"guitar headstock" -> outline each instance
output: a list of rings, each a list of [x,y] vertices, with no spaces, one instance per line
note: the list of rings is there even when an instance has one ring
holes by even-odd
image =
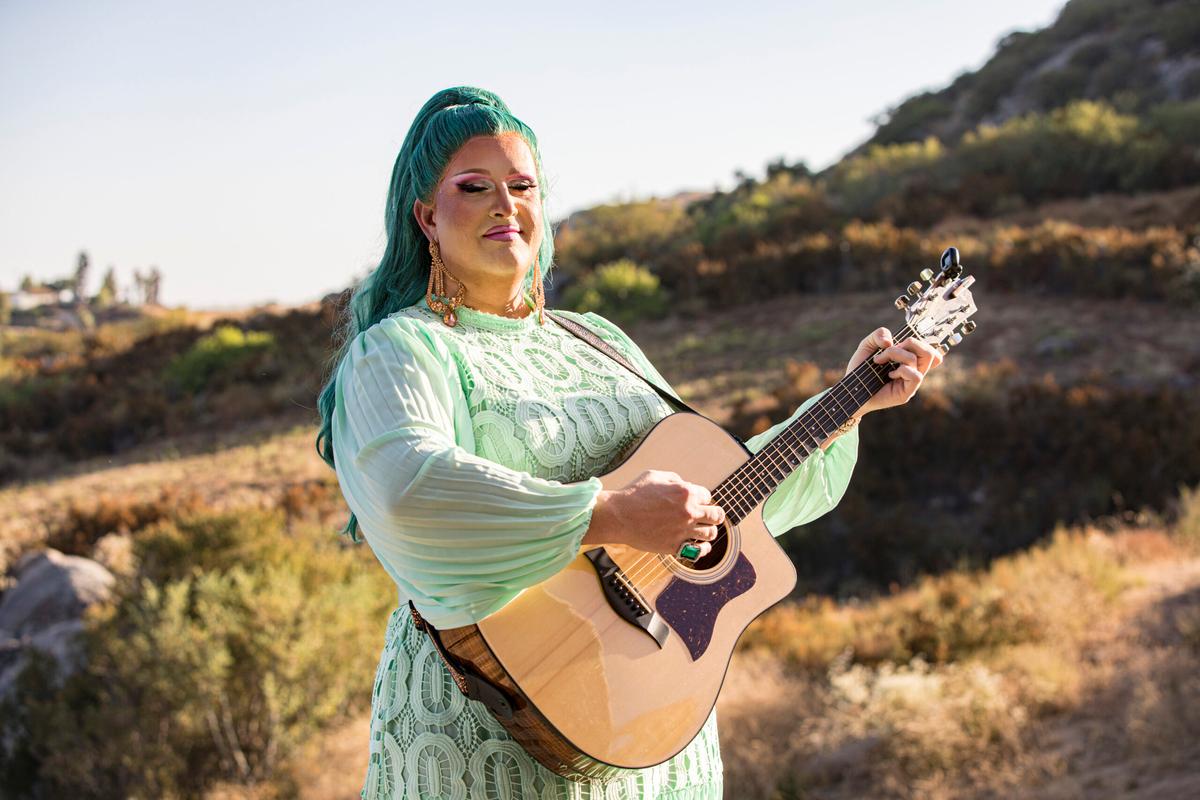
[[[926,288],[921,281],[915,281],[907,287],[907,293],[898,297],[895,302],[897,308],[905,311],[908,327],[919,337],[945,354],[950,347],[961,342],[963,337],[976,329],[976,323],[969,319],[977,310],[969,289],[974,282],[974,276],[964,276],[957,248],[949,247],[943,253],[940,260],[940,271],[935,275],[931,269],[925,269],[920,274],[921,279],[929,284]]]

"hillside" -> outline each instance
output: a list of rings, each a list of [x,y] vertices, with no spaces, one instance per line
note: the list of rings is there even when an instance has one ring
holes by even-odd
[[[1200,481],[1200,466],[1186,448],[1200,430],[1186,415],[1178,423],[1159,421],[1150,411],[1168,402],[1171,414],[1187,415],[1200,371],[1200,322],[1190,310],[1127,300],[1096,301],[993,292],[979,275],[979,332],[952,353],[913,407],[866,421],[855,486],[840,509],[788,545],[814,575],[868,575],[885,583],[910,573],[872,573],[879,565],[856,552],[856,543],[884,535],[896,569],[942,569],[961,556],[1003,553],[1043,533],[1045,516],[1015,518],[1005,509],[1011,527],[979,538],[970,506],[953,512],[960,544],[950,550],[946,534],[923,543],[924,529],[916,525],[897,538],[855,513],[870,514],[866,499],[879,483],[914,481],[914,492],[935,473],[913,473],[903,449],[913,436],[927,448],[974,447],[961,455],[934,460],[956,471],[940,489],[950,498],[950,486],[966,480],[965,493],[989,491],[1004,503],[1005,458],[1028,458],[1031,470],[1053,475],[1054,450],[1022,457],[1003,443],[978,440],[986,434],[1014,444],[1040,428],[1004,400],[1028,386],[1052,426],[1058,413],[1071,414],[1080,442],[1073,457],[1104,461],[1115,447],[1127,456],[1103,467],[1081,491],[1044,478],[1038,491],[1055,492],[1055,501],[1029,507],[1029,514],[1059,513],[1066,521],[1150,506],[1161,509],[1178,484]],[[69,518],[69,497],[113,494],[141,502],[155,501],[161,483],[185,487],[206,505],[278,507],[289,493],[321,499],[322,519],[337,525],[341,515],[332,473],[313,451],[313,402],[321,376],[310,365],[322,362],[329,334],[318,311],[246,319],[250,333],[272,334],[271,348],[246,350],[244,339],[229,345],[237,356],[213,368],[203,391],[183,392],[160,387],[171,349],[202,341],[202,330],[178,330],[136,341],[123,350],[80,361],[55,381],[79,381],[96,399],[96,409],[79,406],[71,426],[45,428],[40,472],[26,460],[22,481],[0,490],[0,502],[18,511],[0,526],[0,539],[10,558],[17,547],[46,538]],[[818,296],[783,296],[755,307],[737,307],[696,317],[680,314],[628,326],[631,334],[688,402],[744,437],[777,420],[839,373],[857,340],[879,324],[899,329],[902,322],[890,291]],[[99,449],[51,458],[44,449],[60,435],[63,449],[83,445],[73,432],[92,429],[137,431],[128,441],[98,438]],[[69,382],[57,383],[34,407],[80,397]],[[1098,491],[1102,475],[1121,488],[1120,499]],[[958,430],[944,423],[955,415],[966,415]],[[156,392],[133,403],[138,386]],[[1133,452],[1129,446],[1142,440],[1159,443]]]
[[[739,800],[798,797],[983,798],[998,796],[1188,798],[1200,788],[1194,766],[1200,734],[1200,685],[1194,669],[1200,631],[1200,493],[1192,493],[1169,529],[1154,521],[1056,530],[1044,545],[976,569],[957,570],[902,588],[843,600],[802,596],[772,609],[751,627],[733,660],[718,707],[727,784]],[[365,705],[390,606],[387,580],[365,547],[344,550],[331,541],[339,507],[333,482],[312,453],[307,430],[210,454],[92,469],[89,473],[3,493],[0,498],[34,529],[49,531],[53,542],[163,588],[144,601],[137,592],[119,595],[117,630],[106,615],[94,616],[94,646],[127,662],[122,668],[94,666],[82,695],[38,689],[29,702],[93,732],[82,736],[70,726],[36,727],[35,743],[74,741],[69,758],[88,766],[87,781],[120,775],[128,786],[164,780],[212,800],[264,800],[282,796],[324,800],[356,798],[365,771],[371,724]],[[208,730],[187,724],[211,697],[219,698],[258,777],[245,781],[219,759]],[[154,729],[171,733],[162,741],[125,719],[94,690],[100,680],[104,691],[153,703]],[[286,682],[303,715],[276,717],[265,732],[253,692]],[[161,679],[209,662],[239,666],[228,674],[215,669],[194,687]],[[180,588],[198,593],[197,608],[180,620],[154,597],[181,598]],[[36,761],[0,760],[1,778],[27,777]],[[314,573],[313,567],[337,562],[361,583],[348,592],[337,574]],[[221,596],[222,614],[202,603],[213,587],[263,594]],[[240,651],[244,637],[262,638],[265,614],[273,649]],[[299,567],[308,577],[302,586],[288,582],[289,569]],[[146,577],[163,570],[162,558],[175,565],[168,579]],[[12,715],[0,727],[21,731],[24,718]],[[66,750],[35,750],[56,765]],[[194,766],[182,770],[171,759],[182,755]],[[320,540],[313,565],[303,557]],[[138,758],[110,757],[131,748]],[[277,757],[262,768],[264,749]]]
[[[1050,111],[1076,99],[1104,100],[1128,112],[1143,113],[1161,103],[1200,99],[1200,7],[1192,0],[1118,2],[1113,0],[1069,0],[1051,26],[1034,32],[1013,32],[999,42],[995,53],[980,69],[963,73],[945,88],[912,96],[880,116],[875,134],[861,148],[917,141],[933,136],[945,143],[956,142],[968,131],[984,124],[997,125],[1025,113]]]

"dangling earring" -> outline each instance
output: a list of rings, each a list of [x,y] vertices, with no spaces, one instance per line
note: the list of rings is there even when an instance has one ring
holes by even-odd
[[[436,242],[430,240],[429,247],[431,259],[431,265],[426,297],[427,305],[436,313],[442,315],[444,324],[450,327],[455,326],[458,320],[455,310],[464,303],[465,296],[465,287],[459,281],[459,288],[453,297],[447,296],[445,286],[445,278],[449,274],[440,256],[440,252]]]
[[[533,300],[538,317],[539,325],[544,325],[544,317],[543,310],[545,301],[544,294],[544,289],[541,279],[539,265],[540,257],[535,256],[532,279]]]

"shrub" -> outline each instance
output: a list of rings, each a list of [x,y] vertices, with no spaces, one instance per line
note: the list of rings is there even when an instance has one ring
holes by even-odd
[[[331,331],[319,310],[297,310],[285,315],[263,314],[239,323],[255,329],[247,334],[231,324],[220,324],[209,334],[192,327],[176,328],[182,318],[167,318],[159,327],[137,324],[98,335],[91,344],[62,337],[18,338],[11,349],[22,354],[3,366],[13,374],[0,379],[0,482],[38,476],[67,460],[117,452],[158,437],[230,430],[231,425],[252,422],[309,419],[312,399],[320,391],[321,366],[328,363]],[[198,387],[205,389],[197,394],[188,393]]]
[[[195,393],[206,387],[212,377],[241,363],[257,353],[274,347],[274,337],[269,333],[257,331],[246,331],[229,325],[219,327],[212,333],[197,340],[190,349],[172,361],[167,370],[167,377],[186,392]]]
[[[657,276],[630,260],[623,259],[598,266],[595,271],[579,281],[564,295],[564,305],[580,312],[594,312],[622,323],[663,315],[667,306],[667,299]]]
[[[74,500],[67,510],[66,516],[48,535],[46,545],[71,555],[90,556],[94,545],[102,537],[110,533],[135,533],[157,522],[188,511],[199,510],[198,498],[192,493],[169,487],[161,489],[158,498],[147,500],[134,500],[127,496],[100,495],[88,501]]]
[[[578,275],[601,264],[625,257],[644,262],[661,252],[666,242],[688,226],[684,203],[670,200],[652,200],[598,206],[572,215],[559,226],[555,233],[556,263],[566,274]]]
[[[829,177],[829,189],[839,200],[846,212],[855,216],[873,216],[879,203],[886,197],[899,193],[913,176],[928,170],[947,155],[939,139],[928,137],[924,141],[872,146],[866,154],[844,160],[835,167]]]
[[[195,514],[160,522],[134,537],[141,565],[135,577],[123,581],[116,602],[88,619],[84,640],[86,663],[79,673],[61,681],[51,661],[37,659],[21,674],[19,690],[0,712],[0,782],[16,791],[59,797],[199,797],[219,780],[247,784],[284,780],[277,771],[296,747],[316,730],[366,706],[383,620],[395,601],[394,588],[381,570],[368,568],[364,551],[341,548],[323,529],[284,535],[280,514],[248,511],[237,514]]]
[[[926,387],[903,410],[870,417],[870,435],[863,434],[853,481],[835,510],[780,540],[797,565],[804,586],[827,591],[848,580],[866,580],[876,586],[916,580],[923,573],[945,571],[967,563],[981,563],[1032,544],[1059,522],[1071,524],[1143,508],[1163,508],[1173,499],[1175,486],[1200,483],[1200,394],[1183,386],[1115,386],[1089,380],[1062,387],[1052,380],[1017,383],[1017,368],[1010,361],[977,366],[955,392]],[[775,391],[780,404],[770,413],[761,406],[730,419],[730,430],[745,439],[761,426],[763,412],[772,424],[784,418],[807,397],[812,387],[786,384]],[[886,497],[891,511],[887,518],[878,514],[879,499]],[[937,453],[937,458],[919,459],[920,453]]]
[[[924,577],[913,586],[870,603],[837,604],[827,597],[810,597],[803,602],[776,606],[748,631],[740,645],[749,649],[765,648],[785,658],[792,665],[820,674],[841,657],[852,663],[905,665],[915,658],[934,663],[958,662],[984,651],[1078,634],[1100,613],[1126,583],[1117,555],[1096,533],[1058,529],[1047,542],[1028,551],[996,560],[987,570]]]

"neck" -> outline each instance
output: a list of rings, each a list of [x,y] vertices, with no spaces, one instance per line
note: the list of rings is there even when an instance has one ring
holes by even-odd
[[[448,294],[454,295],[460,285],[465,285],[465,296],[463,305],[472,309],[496,315],[514,318],[522,318],[528,315],[531,311],[524,299],[523,284],[524,274],[510,285],[498,285],[492,284],[472,285],[461,282],[447,273],[446,280]]]
[[[869,399],[889,382],[886,373],[895,367],[891,364],[875,364],[873,354],[840,380],[823,396],[713,490],[713,503],[723,506],[729,519],[734,525],[761,503],[841,425],[855,415]],[[913,336],[907,325],[896,337],[897,343]]]

